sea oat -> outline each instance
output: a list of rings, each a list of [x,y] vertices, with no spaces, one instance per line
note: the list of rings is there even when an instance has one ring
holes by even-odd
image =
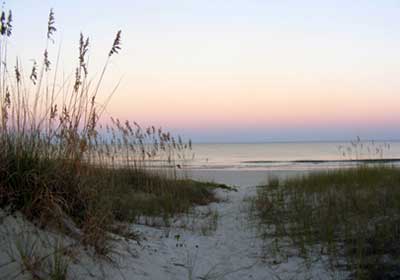
[[[53,9],[50,9],[48,20],[47,37],[50,40],[54,42],[54,39],[52,37],[55,31],[57,30],[55,26],[55,20],[54,13]]]
[[[121,31],[120,29],[117,33],[115,38],[111,49],[108,56],[111,57],[114,53],[118,54],[118,51],[122,48],[120,47],[121,43]]]

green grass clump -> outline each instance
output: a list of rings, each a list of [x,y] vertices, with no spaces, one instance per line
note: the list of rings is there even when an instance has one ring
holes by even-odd
[[[385,166],[360,166],[356,168],[335,170],[308,174],[294,179],[280,180],[272,180],[268,185],[260,187],[255,202],[256,213],[260,221],[260,229],[266,238],[274,238],[280,248],[287,240],[298,249],[299,254],[305,257],[320,255],[328,255],[333,268],[337,267],[344,258],[353,278],[360,279],[379,279],[399,274],[400,268],[397,262],[400,256],[400,246],[398,242],[400,235],[400,168]]]
[[[126,220],[135,220],[142,216],[148,216],[170,218],[176,214],[188,212],[193,205],[204,205],[216,201],[213,190],[220,185],[209,183],[205,183],[187,179],[179,179],[165,178],[164,176],[140,171],[134,172],[128,169],[113,170],[113,180],[114,188],[109,190],[113,193],[104,197],[110,197],[115,213],[117,219]]]

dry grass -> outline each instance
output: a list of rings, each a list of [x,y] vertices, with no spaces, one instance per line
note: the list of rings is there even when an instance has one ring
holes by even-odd
[[[51,59],[51,48],[56,30],[54,13],[51,9],[48,20],[47,43],[39,63],[35,61],[29,74],[23,72],[19,58],[13,67],[8,64],[7,46],[12,34],[12,16],[3,12],[0,33],[0,207],[11,213],[19,211],[28,219],[43,227],[56,228],[92,247],[101,255],[110,253],[109,232],[115,229],[114,223],[118,221],[134,221],[141,216],[160,216],[167,219],[175,214],[188,211],[195,204],[205,204],[215,200],[212,189],[217,186],[177,178],[176,168],[183,165],[191,155],[191,141],[185,142],[179,137],[175,137],[159,128],[151,127],[143,128],[138,124],[112,119],[111,124],[103,125],[99,123],[107,105],[115,90],[108,94],[102,103],[98,100],[109,63],[121,49],[122,33],[118,30],[109,51],[105,53],[105,62],[98,79],[90,78],[87,60],[90,44],[89,39],[80,34],[78,59],[73,81],[65,81],[58,77],[58,53],[55,64]]]
[[[267,185],[259,188],[257,197],[254,203],[260,231],[265,238],[275,240],[273,249],[277,252],[284,252],[294,246],[297,250],[298,254],[311,261],[317,256],[328,256],[332,269],[338,269],[344,264],[352,273],[352,279],[390,279],[394,275],[399,275],[400,269],[397,262],[400,256],[400,249],[398,242],[400,235],[400,170],[394,167],[382,166],[360,166],[350,169],[313,173],[298,178],[285,180],[273,180]]]

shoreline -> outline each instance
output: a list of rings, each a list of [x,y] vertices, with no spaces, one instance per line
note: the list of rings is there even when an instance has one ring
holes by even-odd
[[[278,177],[279,178],[285,178],[294,177],[300,175],[305,174],[310,172],[310,170],[284,170],[286,169],[278,170],[260,170],[220,169],[193,169],[181,171],[181,174],[195,180],[206,182],[213,182],[232,186],[245,187],[253,187],[262,184],[266,183],[270,179]]]

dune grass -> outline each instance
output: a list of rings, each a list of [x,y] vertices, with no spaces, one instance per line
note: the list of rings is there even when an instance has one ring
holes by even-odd
[[[71,79],[67,81],[58,74],[60,52],[56,56],[55,64],[51,52],[56,30],[54,13],[51,9],[47,24],[47,43],[39,62],[35,61],[29,73],[24,73],[21,61],[17,57],[15,66],[8,63],[7,46],[12,37],[12,13],[2,11],[0,25],[0,207],[9,213],[20,212],[28,219],[43,227],[51,227],[80,240],[84,244],[92,247],[100,254],[106,255],[109,251],[109,232],[115,232],[117,222],[132,222],[143,216],[158,216],[167,219],[179,213],[188,212],[191,207],[198,204],[202,205],[216,200],[213,190],[218,185],[177,178],[177,168],[182,167],[191,153],[191,143],[153,126],[147,127],[113,118],[108,122],[101,124],[106,107],[114,91],[103,96],[101,87],[111,60],[121,49],[122,31],[117,32],[109,50],[105,54],[105,62],[99,76],[90,78],[88,64],[90,40],[81,33],[78,44],[77,65]]]
[[[344,169],[313,173],[292,179],[282,180],[271,180],[268,185],[259,187],[257,197],[254,203],[256,215],[260,222],[259,228],[264,238],[273,238],[278,251],[290,247],[295,247],[300,255],[306,258],[324,255],[328,256],[333,269],[338,269],[340,265],[344,263],[354,279],[394,279],[400,275],[400,267],[398,263],[400,255],[400,247],[398,241],[400,237],[400,169],[396,167],[382,166],[360,166],[356,168]]]

